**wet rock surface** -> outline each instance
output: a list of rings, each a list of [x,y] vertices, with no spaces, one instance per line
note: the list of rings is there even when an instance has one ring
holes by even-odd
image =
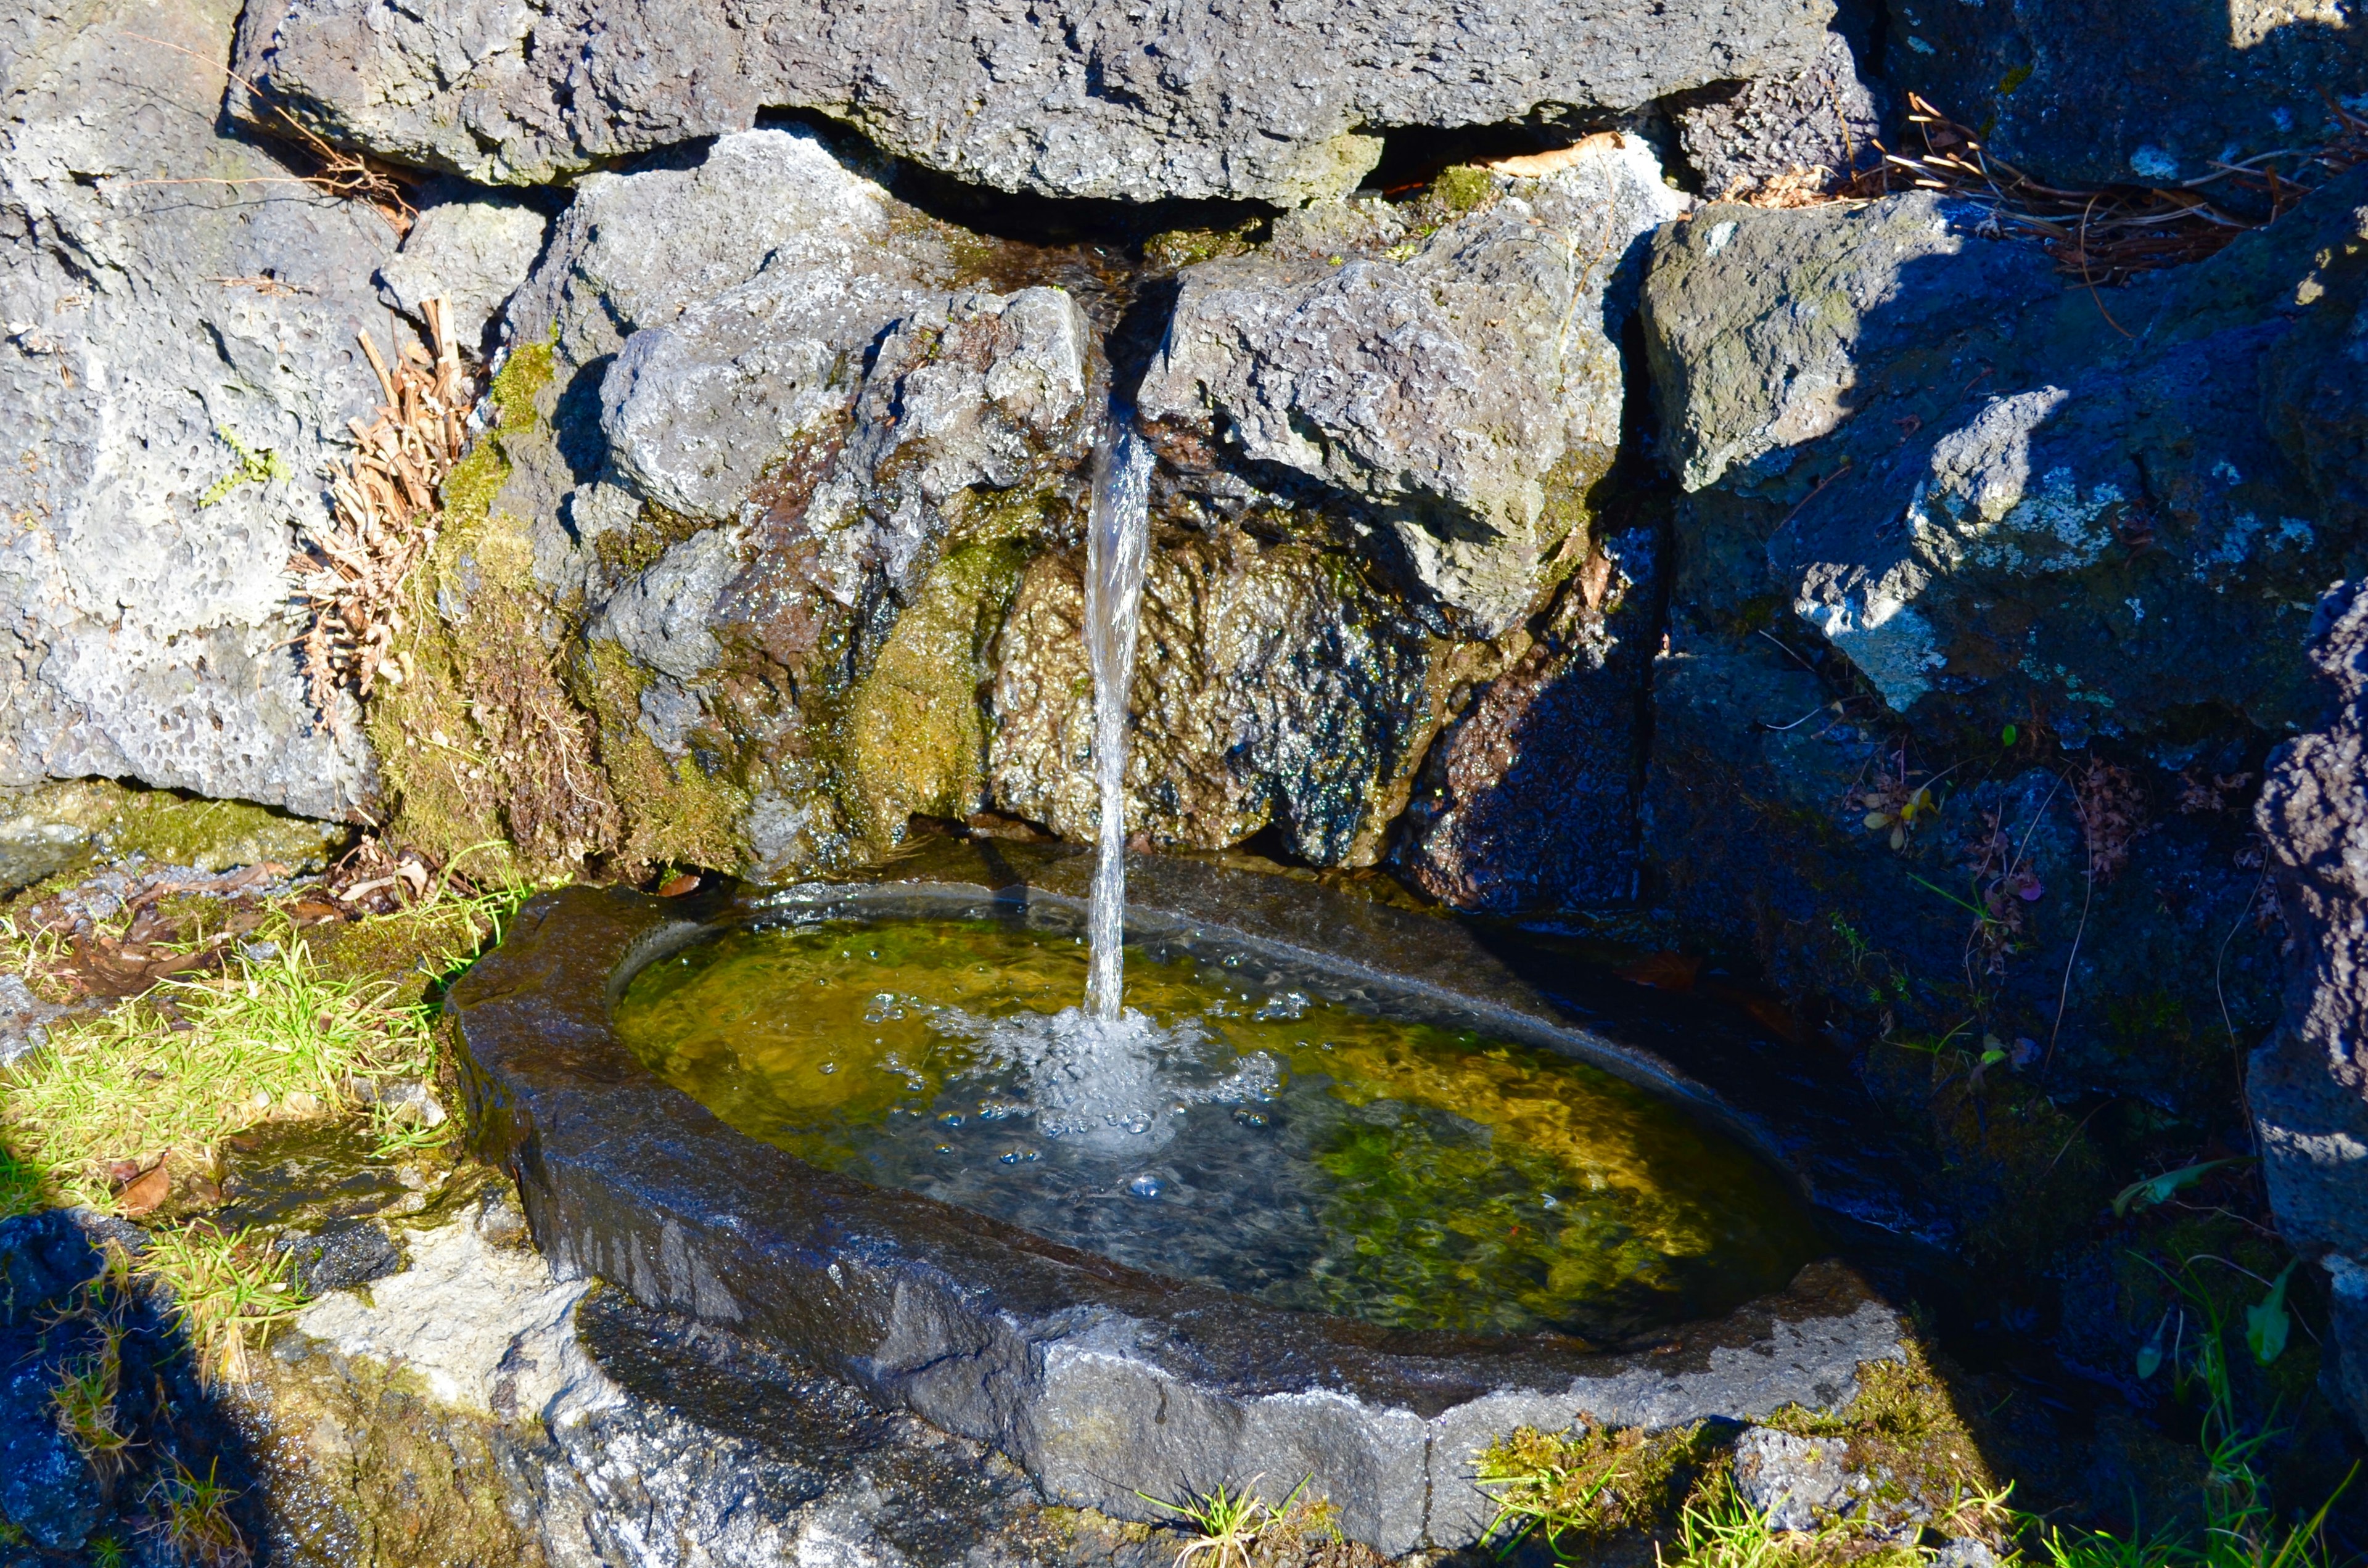
[[[395,254],[398,233],[370,207],[313,192],[265,147],[215,132],[233,6],[193,4],[38,10],[13,26],[0,144],[9,192],[0,210],[0,272],[9,303],[0,358],[0,419],[18,438],[0,483],[0,509],[11,521],[0,549],[0,784],[92,776],[123,778],[339,819],[373,791],[370,761],[347,711],[335,728],[310,707],[290,643],[303,631],[283,578],[298,525],[326,520],[320,469],[343,446],[346,419],[369,412],[378,386],[354,341],[364,324],[384,335],[370,280]]]
[[[546,183],[645,151],[749,128],[761,108],[814,108],[855,124],[890,151],[964,181],[1012,191],[1109,199],[1238,198],[1291,205],[1352,187],[1381,154],[1370,127],[1457,127],[1638,108],[1671,91],[1806,65],[1817,53],[1832,7],[1816,0],[1739,0],[1645,12],[1595,3],[1544,26],[1523,6],[1453,8],[1422,1],[1359,15],[1164,8],[1133,14],[1081,3],[1045,12],[988,2],[942,13],[915,5],[867,11],[823,4],[767,4],[747,14],[715,4],[656,6],[628,0],[586,0],[486,13],[447,3],[398,12],[353,0],[306,0],[256,7],[242,28],[239,67],[340,143],[492,183]]]
[[[1130,830],[1165,846],[1216,849],[1269,830],[1290,854],[1315,865],[1372,864],[1405,797],[1408,776],[1429,739],[1432,641],[1349,558],[1300,543],[1268,543],[1238,529],[1207,540],[1185,540],[1153,554],[1144,593],[1145,634],[1138,656],[1133,703],[1141,725],[1129,758]],[[1097,818],[1091,767],[1092,691],[1083,640],[1084,592],[1076,562],[1046,555],[1022,578],[995,648],[987,780],[996,807],[1073,839],[1090,839]]]

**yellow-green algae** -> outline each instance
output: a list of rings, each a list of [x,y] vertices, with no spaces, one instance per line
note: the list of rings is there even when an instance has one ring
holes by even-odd
[[[989,676],[985,651],[1011,598],[1026,557],[1025,547],[1013,540],[970,546],[945,558],[898,619],[870,674],[852,694],[846,725],[852,796],[867,837],[879,846],[895,845],[914,813],[960,818],[975,810],[984,791],[988,722],[979,694]]]
[[[1212,1072],[1263,1051],[1293,1080],[1323,1085],[1333,1109],[1310,1119],[1313,1222],[1326,1239],[1322,1267],[1258,1293],[1281,1304],[1343,1312],[1397,1325],[1486,1332],[1571,1324],[1646,1300],[1648,1318],[1724,1305],[1780,1287],[1814,1247],[1805,1221],[1758,1162],[1623,1082],[1543,1051],[1299,1000],[1265,1008],[1221,970],[1138,958],[1129,968],[1128,1003],[1164,1023],[1193,1018],[1218,1042]],[[941,1007],[974,1017],[1057,1013],[1082,994],[1086,958],[1076,940],[988,922],[930,922],[735,932],[639,975],[618,1007],[620,1031],[646,1062],[738,1129],[826,1167],[868,1174],[873,1150],[973,1093],[979,1048],[935,1022]]]

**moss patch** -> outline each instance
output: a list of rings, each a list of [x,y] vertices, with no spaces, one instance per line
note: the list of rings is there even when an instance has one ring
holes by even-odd
[[[647,677],[622,647],[611,642],[589,641],[576,663],[579,688],[596,721],[599,758],[621,815],[622,834],[617,858],[632,867],[670,864],[728,869],[742,864],[747,850],[741,826],[749,804],[748,793],[731,779],[712,776],[691,756],[670,760],[641,728],[641,698]]]
[[[1977,1500],[1997,1493],[1998,1484],[1951,1396],[1921,1350],[1911,1341],[1906,1345],[1904,1359],[1864,1362],[1858,1367],[1859,1393],[1842,1412],[1828,1415],[1791,1407],[1769,1418],[1764,1425],[1801,1437],[1840,1441],[1846,1445],[1848,1468],[1873,1482],[1867,1500],[1879,1505],[1921,1504],[1940,1528],[1952,1535],[1984,1534],[1994,1522]]]
[[[553,608],[533,585],[528,527],[495,506],[512,464],[505,444],[534,432],[540,422],[533,403],[553,371],[547,344],[515,352],[491,390],[500,423],[456,468],[444,487],[442,528],[426,564],[415,576],[399,648],[407,677],[373,695],[367,724],[394,809],[389,834],[441,862],[472,853],[472,872],[499,876],[564,874],[614,846],[618,811],[593,757],[590,729],[553,670]]]
[[[916,813],[962,818],[976,809],[984,791],[987,730],[980,691],[990,676],[985,652],[1016,588],[1026,556],[1025,547],[1008,540],[963,548],[942,561],[894,626],[870,675],[851,694],[846,727],[852,801],[863,832],[878,846],[900,843],[908,819]]]
[[[11,801],[9,814],[19,821],[73,829],[87,836],[93,848],[115,858],[142,858],[213,873],[249,864],[278,863],[295,872],[319,869],[350,835],[346,826],[296,817],[243,801],[205,799],[177,791],[129,786],[108,779],[85,779],[46,785]]]
[[[1672,1516],[1687,1486],[1712,1456],[1702,1424],[1656,1433],[1591,1424],[1559,1433],[1523,1427],[1492,1444],[1475,1460],[1475,1481],[1499,1507],[1492,1533],[1504,1544],[1533,1534],[1557,1553],[1624,1531],[1654,1529]]]

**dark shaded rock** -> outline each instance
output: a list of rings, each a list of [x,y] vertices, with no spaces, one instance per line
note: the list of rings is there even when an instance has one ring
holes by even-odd
[[[854,9],[812,0],[776,0],[753,7],[595,0],[487,12],[449,1],[403,10],[361,0],[279,0],[247,16],[239,67],[340,143],[492,183],[548,183],[657,147],[747,129],[765,107],[810,108],[854,123],[890,152],[967,182],[1008,190],[1141,201],[1167,198],[1245,198],[1290,206],[1351,188],[1381,153],[1367,127],[1457,127],[1635,109],[1671,91],[1806,65],[1816,58],[1832,6],[1825,0],[1737,0],[1645,11],[1600,1],[1547,14],[1512,3],[1461,8],[1427,0],[1354,13],[1160,7],[1134,14],[1080,3],[1042,10],[986,0],[946,12],[922,4]]]
[[[1876,143],[1884,133],[1884,113],[1875,93],[1861,76],[1852,42],[1839,32],[1829,33],[1820,56],[1804,68],[1688,94],[1674,111],[1680,148],[1707,196],[1726,200],[1770,187],[1813,194],[1880,160]]]
[[[0,1219],[0,1517],[17,1550],[29,1543],[46,1562],[96,1548],[102,1537],[120,1547],[131,1540],[151,1488],[179,1467],[216,1477],[234,1491],[226,1517],[235,1531],[252,1532],[258,1510],[246,1491],[244,1447],[199,1375],[198,1358],[178,1330],[168,1297],[110,1268],[105,1253],[116,1249],[135,1255],[146,1246],[145,1233],[127,1222],[77,1208]],[[90,1458],[69,1431],[57,1394],[70,1376],[108,1395],[98,1405],[77,1404],[84,1417],[125,1439],[110,1461]]]
[[[2290,455],[2263,390],[2270,367],[2332,360],[2353,312],[2345,292],[2312,280],[2367,229],[2368,175],[2353,173],[2273,226],[2193,267],[2148,276],[2107,298],[2063,289],[2027,246],[1979,238],[1945,202],[1919,193],[1858,208],[1776,212],[1716,206],[1662,233],[1645,289],[1656,392],[1690,503],[1679,511],[1680,600],[1715,611],[1769,594],[1840,650],[1893,712],[1914,718],[1922,703],[1968,727],[2038,720],[2074,745],[2094,733],[2135,739],[2159,733],[2182,711],[2208,707],[2271,732],[2305,715],[2298,632],[2312,596],[2358,549],[2357,516],[2328,506]]]
[[[2138,8],[2100,1],[2016,0],[1983,6],[1945,0],[1888,0],[1887,72],[1901,87],[1921,92],[1944,112],[1984,130],[1988,152],[2057,187],[2085,187],[2120,182],[2166,186],[2209,176],[2215,166],[2277,149],[2312,146],[2325,135],[2325,91],[2348,99],[2368,91],[2368,41],[2345,6],[2308,0],[2176,0]],[[2206,188],[2224,200],[2232,192],[2226,183]],[[2271,165],[2285,175],[2295,167],[2289,159]]]
[[[279,1251],[293,1256],[298,1281],[307,1296],[351,1288],[392,1274],[404,1267],[403,1252],[382,1226],[364,1219],[332,1221],[311,1233],[290,1232],[274,1243]]]
[[[2274,756],[2256,816],[2271,847],[2279,902],[2298,950],[2280,1027],[2252,1055],[2246,1085],[2275,1211],[2285,1238],[2328,1271],[2340,1385],[2355,1422],[2368,1426],[2368,600],[2356,583],[2339,586],[2323,603],[2314,628],[2312,657],[2338,699],[2331,725],[2287,743]]]
[[[1496,178],[1478,210],[1395,247],[1325,254],[1288,244],[1185,269],[1167,340],[1137,394],[1142,417],[1249,466],[1306,475],[1372,507],[1379,549],[1425,595],[1458,610],[1481,637],[1499,634],[1533,610],[1557,548],[1590,517],[1589,493],[1609,470],[1622,436],[1622,377],[1617,340],[1633,306],[1634,241],[1685,208],[1641,142],[1613,133],[1593,138],[1540,178]]]
[[[1403,862],[1424,891],[1455,907],[1502,913],[1529,909],[1565,909],[1625,901],[1636,892],[1636,794],[1643,765],[1641,719],[1657,640],[1658,541],[1648,528],[1614,535],[1576,574],[1537,631],[1509,666],[1484,686],[1431,749],[1406,817]]]
[[[0,106],[0,292],[8,301],[0,357],[0,422],[15,441],[0,490],[0,785],[98,775],[269,804],[319,818],[342,818],[374,791],[371,760],[348,711],[332,727],[313,711],[291,643],[303,629],[284,579],[297,526],[326,522],[323,466],[347,445],[346,422],[377,403],[377,383],[354,342],[364,325],[386,338],[370,278],[395,252],[396,232],[367,205],[313,192],[257,145],[215,134],[234,6],[188,3],[37,8],[12,21]],[[255,477],[243,483],[235,439],[255,453]]]
[[[1129,829],[1163,846],[1222,849],[1270,827],[1292,855],[1315,865],[1372,864],[1433,729],[1433,643],[1349,558],[1299,542],[1265,543],[1236,528],[1211,539],[1178,539],[1152,552],[1146,576],[1128,759]],[[1091,771],[1092,685],[1085,650],[1083,585],[1074,558],[1046,554],[1029,567],[995,644],[987,779],[996,809],[1044,824],[1075,842],[1091,841],[1099,816]]]
[[[1558,1428],[1577,1416],[1658,1427],[1713,1414],[1748,1419],[1792,1401],[1829,1408],[1850,1398],[1859,1362],[1896,1353],[1896,1322],[1832,1266],[1813,1266],[1788,1292],[1675,1336],[1648,1356],[1595,1356],[1552,1336],[1489,1343],[1383,1332],[1334,1319],[1275,1312],[1219,1293],[1136,1273],[977,1216],[821,1172],[733,1132],[640,1066],[609,1030],[605,1005],[611,971],[696,934],[677,904],[578,889],[539,900],[521,915],[501,949],[454,988],[475,1110],[488,1153],[516,1164],[538,1237],[562,1270],[600,1273],[651,1304],[666,1305],[790,1347],[946,1428],[1013,1453],[1051,1498],[1141,1516],[1133,1487],[1204,1491],[1223,1476],[1314,1472],[1350,1534],[1390,1551],[1475,1539],[1493,1513],[1465,1468],[1473,1447],[1518,1424]],[[1519,986],[1471,949],[1452,952],[1430,922],[1418,970],[1454,975],[1445,994],[1358,964],[1333,981],[1531,1039],[1553,1039],[1613,1070],[1695,1096],[1648,1053],[1518,1011]],[[1150,894],[1136,907],[1150,925],[1214,939],[1205,916],[1163,917]],[[1270,940],[1253,947],[1269,962],[1340,963]],[[950,914],[988,895],[975,886],[934,894]],[[882,890],[882,910],[928,892]],[[864,894],[813,890],[823,909]]]

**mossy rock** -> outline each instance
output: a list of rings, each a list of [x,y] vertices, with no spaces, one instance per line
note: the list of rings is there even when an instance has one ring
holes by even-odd
[[[7,836],[48,843],[56,850],[60,868],[79,858],[76,846],[120,860],[141,857],[156,863],[192,867],[208,874],[270,862],[295,873],[320,870],[341,846],[352,831],[344,824],[313,821],[243,801],[207,799],[176,791],[127,786],[109,779],[84,779],[42,786],[10,801],[4,830]]]

